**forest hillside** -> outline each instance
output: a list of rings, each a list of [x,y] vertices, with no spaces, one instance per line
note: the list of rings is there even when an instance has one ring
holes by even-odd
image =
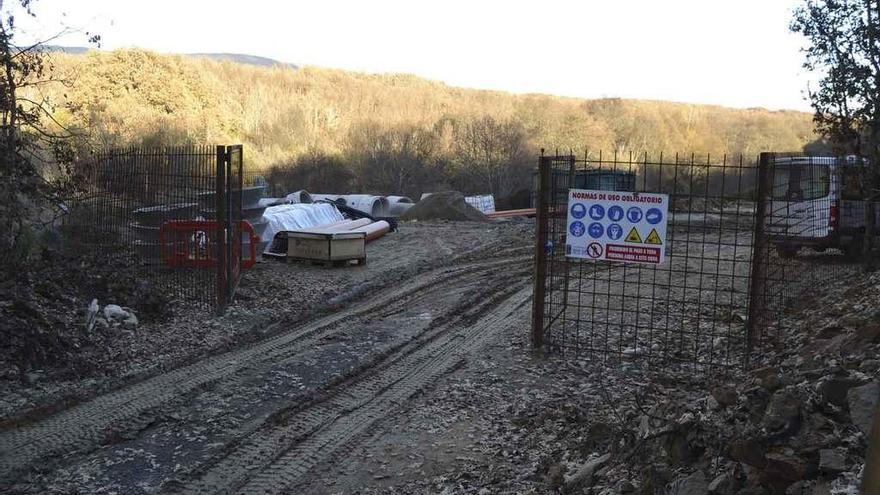
[[[457,182],[481,169],[480,179],[492,182],[499,176],[533,165],[538,148],[632,153],[743,154],[750,157],[767,150],[798,150],[815,139],[811,115],[802,112],[728,108],[717,106],[623,99],[583,99],[458,88],[406,74],[369,74],[321,68],[264,67],[195,57],[158,54],[136,48],[109,52],[91,51],[85,54],[47,53],[53,76],[65,83],[42,89],[53,103],[53,116],[61,123],[88,136],[94,147],[218,143],[243,143],[250,170],[290,170],[299,164],[300,179],[314,182],[315,170],[322,170],[323,181],[335,186],[354,184],[363,189],[409,188],[421,182]],[[377,179],[377,167],[387,177]]]

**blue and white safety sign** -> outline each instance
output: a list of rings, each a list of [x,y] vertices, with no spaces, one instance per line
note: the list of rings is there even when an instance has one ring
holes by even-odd
[[[567,257],[630,263],[659,264],[665,260],[667,223],[668,217],[668,195],[662,194],[616,191],[571,189],[569,193],[566,250]]]

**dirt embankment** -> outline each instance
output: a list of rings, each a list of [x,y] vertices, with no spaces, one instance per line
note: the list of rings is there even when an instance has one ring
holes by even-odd
[[[400,220],[417,220],[421,221],[428,220],[473,221],[487,221],[486,216],[466,202],[462,194],[454,191],[447,191],[434,193],[418,202],[402,216]]]

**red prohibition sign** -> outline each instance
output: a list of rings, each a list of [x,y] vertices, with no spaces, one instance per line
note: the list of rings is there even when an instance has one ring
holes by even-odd
[[[603,250],[602,245],[596,242],[593,242],[588,245],[587,252],[588,256],[595,259],[601,257]]]

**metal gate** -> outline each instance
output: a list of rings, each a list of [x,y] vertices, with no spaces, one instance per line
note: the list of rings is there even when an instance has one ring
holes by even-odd
[[[831,158],[800,157],[795,168],[791,155],[764,153],[755,163],[737,159],[685,156],[557,155],[540,157],[537,196],[536,252],[532,330],[532,345],[559,352],[572,352],[603,360],[673,361],[709,367],[726,367],[746,364],[753,349],[778,337],[784,311],[843,270],[853,270],[851,251],[840,241],[860,236],[852,214],[844,215],[843,209],[858,210],[865,202],[847,205],[836,200],[849,179]],[[665,261],[655,265],[579,259],[567,256],[569,188],[669,195],[667,237],[663,242]]]
[[[580,156],[553,156],[540,158],[540,175],[533,341],[552,350],[581,353],[600,359],[655,359],[714,365],[729,365],[744,362],[751,344],[748,330],[750,285],[755,228],[757,169],[741,159],[713,161],[710,157],[652,156],[588,155]],[[566,245],[569,187],[669,194],[669,215],[665,263],[653,265],[589,261],[566,256]]]

